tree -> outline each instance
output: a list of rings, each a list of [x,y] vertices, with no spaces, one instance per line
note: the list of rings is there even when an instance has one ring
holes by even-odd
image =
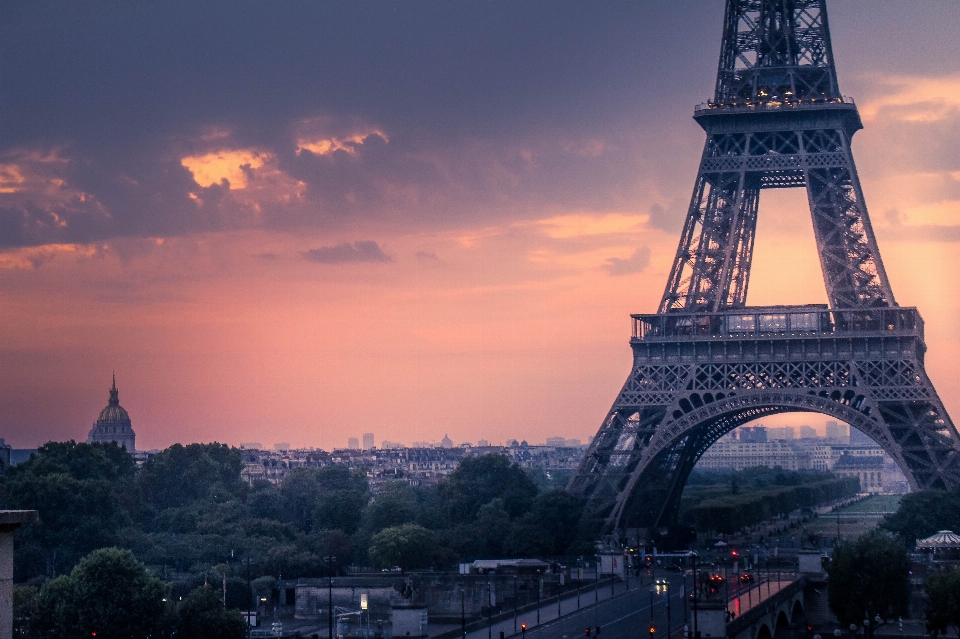
[[[885,620],[908,614],[910,594],[910,561],[903,543],[879,531],[872,531],[855,540],[842,543],[836,548],[828,569],[828,604],[842,624],[860,623],[877,615]]]
[[[953,626],[958,637],[960,637],[960,567],[950,572],[939,571],[930,576],[926,582],[925,589],[928,599],[925,612],[928,628],[938,632],[946,632],[949,626]]]
[[[931,535],[941,529],[960,530],[960,486],[949,491],[939,490],[926,490],[904,495],[896,512],[886,516],[880,523],[880,527],[897,534],[910,546],[918,539]]]
[[[406,569],[413,569],[429,567],[437,550],[437,544],[433,532],[415,524],[405,524],[401,526],[386,528],[375,535],[372,539],[368,553],[374,566],[381,569],[396,566]]]
[[[580,531],[579,525],[583,506],[582,501],[561,490],[552,490],[540,494],[535,499],[529,512],[518,520],[517,528],[511,536],[513,546],[511,554],[526,556],[558,556],[566,554],[577,538]]]
[[[369,504],[364,513],[364,519],[363,526],[369,533],[374,534],[387,527],[397,526],[416,521],[420,509],[418,505],[416,492],[406,482],[394,481],[382,486],[373,502]]]
[[[159,579],[149,574],[144,567],[129,551],[111,548],[95,551],[80,561],[71,573],[45,583],[36,596],[30,627],[34,635],[58,639],[69,639],[94,636],[103,639],[145,639],[157,631],[164,615],[163,586]]]
[[[358,527],[368,500],[367,493],[354,490],[335,490],[321,496],[318,500],[313,513],[313,525],[322,527],[326,529],[337,529],[349,534],[354,533]]]
[[[5,476],[9,479],[17,479],[26,476],[37,477],[58,474],[68,475],[78,480],[104,480],[112,483],[127,482],[135,476],[136,465],[131,455],[115,443],[78,443],[71,440],[66,442],[49,442],[39,447],[36,454],[31,456],[29,460],[5,471]]]
[[[177,637],[183,639],[244,639],[246,632],[246,624],[240,612],[234,609],[225,609],[222,604],[219,592],[210,587],[206,586],[192,590],[179,607],[177,625]]]
[[[20,581],[39,574],[54,574],[70,569],[85,555],[94,549],[115,544],[119,530],[130,522],[123,510],[114,488],[108,481],[93,479],[79,480],[68,474],[56,473],[39,475],[19,474],[14,479],[0,483],[0,504],[4,508],[37,510],[39,515],[38,523],[21,528],[14,534],[19,548],[15,558],[15,578]]]
[[[499,498],[503,500],[503,507],[512,518],[518,517],[527,511],[538,492],[537,486],[518,464],[511,462],[506,456],[495,454],[464,458],[455,470],[440,484],[440,494],[445,502],[451,520],[458,522],[471,521],[476,518],[480,507],[494,499]]]
[[[367,499],[368,485],[365,478],[342,466],[330,466],[319,468],[302,467],[292,469],[284,479],[281,489],[285,510],[285,519],[306,533],[317,525],[326,528],[338,528],[352,532],[358,523]]]
[[[136,478],[144,501],[158,511],[168,508],[186,506],[206,496],[212,487],[216,485],[234,495],[241,496],[246,488],[240,477],[242,466],[242,455],[238,449],[232,449],[223,443],[174,445],[147,459]]]

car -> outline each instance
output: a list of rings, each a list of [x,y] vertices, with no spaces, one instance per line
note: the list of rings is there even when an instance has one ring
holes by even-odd
[[[740,575],[740,581],[743,583],[750,583],[754,581],[754,577],[750,574],[748,573],[744,573]]]
[[[707,580],[706,586],[710,591],[712,593],[716,593],[722,588],[724,579],[721,574],[711,574]]]

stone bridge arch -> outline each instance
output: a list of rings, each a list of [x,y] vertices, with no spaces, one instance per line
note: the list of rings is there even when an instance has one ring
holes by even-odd
[[[804,581],[797,581],[758,605],[748,610],[744,614],[727,624],[727,636],[731,639],[783,639],[792,635],[783,629],[795,629],[798,622],[804,621],[802,612],[796,613],[804,609]]]

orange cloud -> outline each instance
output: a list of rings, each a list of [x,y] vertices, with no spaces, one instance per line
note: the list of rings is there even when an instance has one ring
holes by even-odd
[[[862,102],[859,109],[864,121],[875,120],[882,112],[886,115],[891,114],[894,119],[912,122],[928,122],[944,120],[955,115],[960,109],[960,74],[939,77],[886,76],[876,76],[874,83],[879,94]]]
[[[14,164],[4,164],[0,166],[0,193],[15,193],[21,189],[25,179],[22,174],[20,167]]]
[[[611,213],[599,215],[581,214],[563,215],[540,220],[537,223],[548,237],[555,239],[566,239],[584,236],[632,233],[639,232],[649,219],[649,215]]]
[[[0,252],[0,269],[30,269],[35,268],[60,256],[83,258],[89,258],[98,254],[100,248],[91,245],[79,244],[48,244],[41,246],[18,249]]]
[[[388,141],[388,137],[382,132],[378,130],[370,130],[370,131],[345,137],[316,138],[312,139],[306,137],[298,139],[297,144],[297,155],[306,150],[316,155],[326,155],[339,150],[352,154],[356,152],[358,146],[362,145],[369,136],[376,135]]]
[[[224,150],[199,156],[190,156],[182,158],[181,164],[193,174],[194,180],[200,187],[208,187],[214,184],[219,184],[224,178],[228,181],[231,189],[244,189],[247,185],[247,175],[243,168],[256,169],[261,168],[266,160],[270,158],[269,154],[262,153],[249,149],[243,150]]]

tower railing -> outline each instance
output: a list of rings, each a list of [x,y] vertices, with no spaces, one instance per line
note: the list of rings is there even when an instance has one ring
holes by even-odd
[[[632,339],[642,341],[674,340],[678,338],[701,339],[705,338],[788,337],[827,336],[831,335],[864,336],[868,334],[883,336],[913,336],[923,338],[924,324],[916,308],[906,307],[863,309],[830,309],[820,306],[795,306],[791,307],[747,307],[711,313],[688,313],[640,314],[632,315]]]
[[[841,104],[855,107],[855,101],[852,97],[846,96],[832,98],[792,99],[788,96],[778,97],[772,96],[767,99],[759,101],[731,102],[720,103],[712,101],[701,103],[694,107],[695,114],[718,109],[726,110],[737,109],[747,112],[759,110],[780,109],[818,109],[828,105]]]

